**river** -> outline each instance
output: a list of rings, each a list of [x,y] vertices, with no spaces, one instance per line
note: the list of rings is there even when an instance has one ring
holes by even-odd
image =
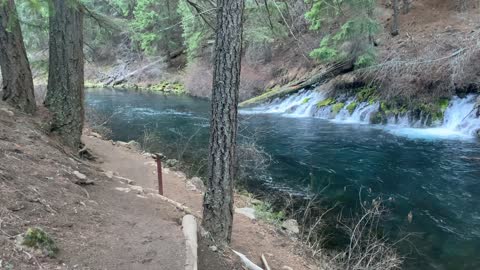
[[[445,124],[435,129],[416,128],[406,125],[394,125],[380,126],[366,124],[359,119],[339,119],[327,120],[307,112],[309,108],[302,93],[293,101],[281,100],[252,109],[241,111],[241,134],[255,137],[258,145],[273,158],[265,176],[252,182],[257,188],[284,191],[299,195],[314,192],[328,185],[328,190],[322,194],[330,204],[339,201],[346,207],[354,207],[359,200],[359,190],[363,190],[363,201],[381,196],[393,202],[385,226],[391,238],[396,239],[412,233],[408,242],[398,246],[407,258],[406,269],[480,269],[480,142],[463,129],[455,126],[451,122],[465,119],[471,100],[454,100],[447,111]],[[103,89],[87,90],[86,104],[88,108],[111,118],[108,125],[112,130],[114,140],[145,142],[151,151],[161,151],[173,158],[181,157],[194,164],[193,169],[202,172],[205,167],[205,155],[208,146],[209,106],[208,101],[185,96],[166,96],[152,93]],[[413,215],[412,223],[408,221],[407,215],[411,211]]]

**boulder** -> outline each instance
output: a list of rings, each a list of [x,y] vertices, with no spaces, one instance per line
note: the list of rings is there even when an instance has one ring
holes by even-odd
[[[237,213],[245,216],[252,220],[255,220],[256,218],[255,213],[255,209],[251,208],[235,208],[235,212]]]
[[[112,179],[114,175],[115,174],[111,171],[108,171],[104,172],[104,175],[110,179]]]
[[[85,180],[87,179],[86,175],[81,173],[78,171],[74,171],[73,174],[80,180]]]
[[[127,144],[127,147],[133,150],[141,150],[141,144],[133,140],[131,142],[130,140]]]
[[[2,113],[6,115],[6,116],[13,117],[15,115],[14,112],[9,110],[5,108],[0,108],[0,113]]]
[[[204,184],[201,178],[198,177],[194,177],[189,180],[189,181],[196,189],[200,191],[205,192],[206,189]]]
[[[297,234],[300,232],[298,224],[296,220],[292,219],[289,219],[285,221],[281,224],[282,229],[286,230],[289,234]]]
[[[173,168],[177,166],[179,162],[178,160],[174,159],[168,159],[164,162],[164,166],[168,168]]]

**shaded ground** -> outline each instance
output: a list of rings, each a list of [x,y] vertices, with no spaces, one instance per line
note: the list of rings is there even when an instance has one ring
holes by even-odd
[[[44,135],[40,130],[40,120],[27,117],[13,111],[3,103],[0,103],[0,269],[184,269],[184,239],[178,222],[183,214],[170,205],[157,200],[114,190],[122,184],[107,177],[93,165],[78,160],[61,147],[55,140]],[[49,258],[20,247],[15,244],[15,236],[25,232],[29,227],[40,227],[53,237],[60,250],[56,258]],[[74,171],[82,173],[96,184],[82,186],[74,183],[79,180]]]

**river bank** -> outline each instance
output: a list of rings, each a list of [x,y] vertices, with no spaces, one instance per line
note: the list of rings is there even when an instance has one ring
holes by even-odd
[[[9,269],[73,269],[77,267],[96,269],[184,269],[184,240],[179,223],[183,213],[173,206],[155,197],[154,190],[155,169],[153,160],[140,152],[118,143],[113,144],[86,133],[82,138],[89,152],[95,157],[94,161],[82,160],[52,138],[44,135],[41,122],[45,121],[46,113],[42,108],[34,118],[21,114],[4,104],[0,103],[0,219],[0,265]],[[260,220],[252,220],[240,214],[236,214],[233,248],[243,253],[261,266],[260,255],[264,254],[273,269],[315,269],[314,264],[291,237],[277,228]],[[166,195],[188,207],[197,215],[201,215],[202,193],[188,181],[183,173],[164,169]],[[241,269],[237,256],[228,250],[223,252],[202,240],[199,249],[199,259],[200,269]],[[47,254],[36,249],[23,246],[16,239],[26,233],[29,228],[39,228],[47,234],[56,252]],[[252,199],[237,194],[237,207],[248,207]]]
[[[235,198],[235,213],[231,248],[242,253],[258,265],[263,265],[259,257],[264,254],[272,269],[316,269],[329,265],[328,261],[316,264],[313,260],[308,258],[306,251],[297,239],[298,235],[292,234],[258,218],[252,219],[252,215],[244,215],[242,210],[248,208],[254,209],[254,204],[259,202],[252,197],[236,193]],[[104,169],[111,172],[115,175],[121,175],[133,181],[132,185],[144,187],[143,193],[147,194],[156,193],[158,189],[156,163],[148,153],[144,153],[133,143],[128,144],[103,140],[96,135],[91,137],[87,135],[82,138],[87,146],[99,159]],[[202,204],[204,187],[201,180],[197,178],[188,178],[184,173],[167,168],[163,168],[164,195],[169,198],[187,207],[197,216],[202,217]],[[237,261],[236,256],[229,251],[225,251],[222,256],[227,256],[230,260]],[[209,249],[217,250],[213,243]],[[204,265],[206,270],[208,265]]]
[[[478,167],[477,155],[479,144],[475,139],[463,136],[445,136],[422,128],[396,127],[318,118],[281,112],[251,111],[242,109],[240,113],[241,122],[239,147],[252,150],[242,161],[241,168],[246,168],[246,180],[242,183],[251,192],[257,194],[287,194],[302,197],[320,196],[326,209],[340,203],[338,210],[347,209],[353,213],[360,213],[359,193],[366,202],[380,197],[393,200],[388,204],[389,213],[384,220],[384,231],[393,242],[410,234],[414,235],[409,242],[403,242],[401,249],[409,257],[406,269],[434,269],[441,266],[447,269],[470,269],[478,264],[474,251],[477,244],[475,214],[465,211],[477,203],[478,197],[472,191],[477,189]],[[87,93],[87,107],[107,117],[113,140],[138,141],[150,152],[161,152],[188,165],[184,170],[189,175],[203,175],[208,142],[209,104],[207,100],[183,96],[169,96],[123,90],[96,89]],[[267,155],[266,162],[255,162],[259,152]],[[406,218],[410,211],[414,218],[410,224]],[[412,244],[418,252],[412,254]],[[297,102],[302,103],[303,97],[299,97]],[[289,201],[287,195],[282,202]]]

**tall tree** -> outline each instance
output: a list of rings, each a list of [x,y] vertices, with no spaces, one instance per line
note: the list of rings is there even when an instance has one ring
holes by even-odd
[[[24,44],[21,28],[19,22],[14,0],[0,0],[0,62],[3,81],[3,91],[2,100],[6,101],[10,104],[28,113],[33,113],[36,108],[32,75]]]
[[[80,146],[84,119],[84,109],[83,105],[84,97],[84,65],[83,42],[83,11],[81,6],[75,0],[52,0],[49,19],[49,73],[47,94],[45,102],[45,106],[52,112],[53,116],[51,127],[51,131],[60,135],[65,144],[75,149]]]
[[[207,184],[207,189],[204,199],[203,226],[218,243],[225,244],[230,243],[233,223],[233,185],[235,174],[236,137],[238,126],[237,122],[238,100],[238,95],[240,80],[242,39],[242,20],[244,5],[244,0],[217,0],[217,8],[215,54],[210,129],[211,129],[208,165],[209,173]]]
[[[398,19],[399,15],[399,0],[392,0],[393,15],[393,19],[391,27],[391,35],[393,36],[397,36],[399,33],[399,23]]]

